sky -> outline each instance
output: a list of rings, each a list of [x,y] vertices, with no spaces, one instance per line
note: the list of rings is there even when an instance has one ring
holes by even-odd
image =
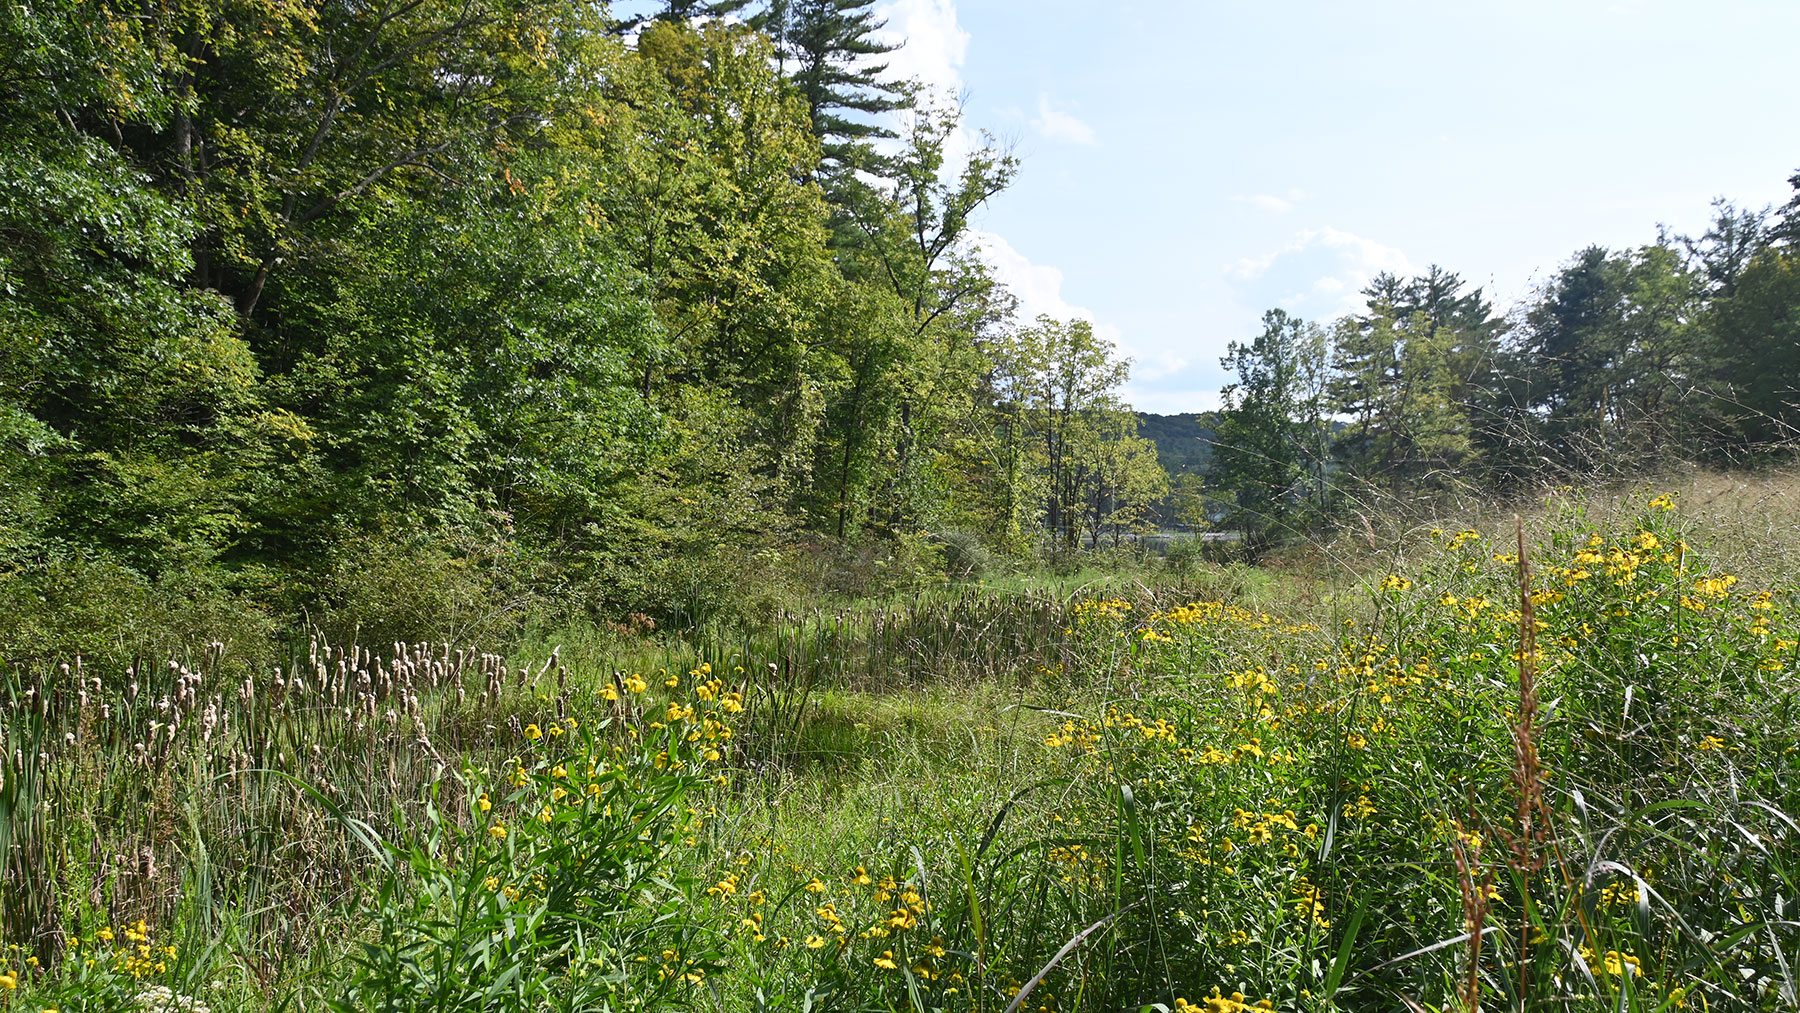
[[[1655,241],[1659,225],[1693,236],[1706,229],[1714,197],[1753,207],[1785,204],[1800,158],[1800,81],[1793,44],[1800,36],[1800,0],[1368,0],[1216,2],[1209,0],[883,0],[878,8],[902,49],[888,57],[891,71],[961,100],[969,142],[987,130],[1023,160],[1018,180],[978,218],[976,239],[1026,316],[1086,317],[1134,363],[1127,398],[1141,410],[1166,413],[1210,410],[1228,378],[1218,363],[1230,341],[1253,339],[1262,313],[1273,306],[1323,321],[1357,308],[1359,290],[1380,270],[1406,275],[1436,264],[1456,272],[1508,308],[1586,245],[1627,248]]]

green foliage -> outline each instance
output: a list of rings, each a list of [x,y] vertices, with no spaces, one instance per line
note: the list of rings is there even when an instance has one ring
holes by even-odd
[[[99,1009],[154,983],[222,1009],[326,1004],[335,1009],[751,1008],[1003,1010],[1017,996],[1062,1010],[1359,1008],[1407,998],[1429,1009],[1459,1008],[1470,972],[1488,1002],[1600,1010],[1638,1003],[1777,1010],[1789,982],[1796,766],[1794,597],[1710,565],[1689,519],[1645,492],[1618,517],[1560,498],[1527,550],[1525,586],[1511,533],[1431,532],[1406,563],[1324,596],[1318,586],[1274,587],[1266,570],[1195,571],[1188,589],[1085,585],[1070,595],[962,585],[859,612],[793,617],[758,636],[622,644],[508,660],[422,644],[385,655],[314,645],[272,676],[206,655],[195,665],[147,666],[125,687],[81,667],[15,684],[6,738],[45,757],[0,782],[0,804],[46,817],[5,822],[8,841],[36,863],[0,884],[9,938],[79,939],[78,952],[143,916],[163,967],[72,963],[50,945],[34,969],[14,958],[20,1001]],[[1479,953],[1459,937],[1474,917],[1489,930]],[[1522,741],[1538,756],[1538,775],[1521,774]]]
[[[1071,548],[1085,536],[1088,544],[1097,544],[1101,534],[1136,530],[1148,520],[1147,508],[1167,491],[1167,478],[1150,443],[1137,434],[1137,418],[1118,399],[1117,391],[1128,375],[1129,363],[1116,358],[1111,343],[1096,336],[1090,323],[1079,319],[1063,322],[1041,316],[1035,326],[1018,331],[1000,352],[996,380],[999,412],[1005,415],[1009,481],[1018,491],[1007,516],[1008,531],[1027,530],[1040,504],[1051,539]]]
[[[871,141],[897,135],[873,120],[874,116],[908,107],[911,97],[905,84],[883,79],[887,65],[871,65],[871,60],[901,48],[875,40],[874,36],[886,23],[875,19],[872,0],[774,0],[750,22],[767,33],[775,45],[784,71],[807,107],[813,131],[823,144],[823,169],[829,185],[854,169],[880,169]]]
[[[1523,486],[1551,468],[1632,468],[1676,443],[1723,456],[1777,445],[1794,432],[1795,217],[1721,209],[1702,238],[1578,254],[1505,325],[1454,273],[1375,279],[1364,312],[1323,327],[1271,312],[1261,337],[1233,347],[1209,480],[1169,483],[1171,450],[1118,399],[1128,367],[1086,321],[1015,321],[1015,304],[971,244],[973,218],[1013,182],[1018,161],[990,138],[956,162],[959,113],[922,105],[885,77],[867,0],[777,3],[739,23],[740,0],[672,0],[641,20],[575,1],[44,3],[0,9],[0,659],[7,663],[0,783],[2,1006],[109,1010],[198,996],[222,1009],[994,1009],[1249,1008],[1241,993],[1293,1008],[1466,1002],[1465,981],[1521,1007],[1670,1007],[1681,988],[1708,1007],[1771,1009],[1792,976],[1793,604],[1785,584],[1750,593],[1703,566],[1681,525],[1659,512],[1605,528],[1572,511],[1537,545],[1536,626],[1513,607],[1514,562],[1458,533],[1432,563],[1346,589],[1307,584],[1284,607],[1265,572],[1208,566],[1190,541],[1165,565],[1137,551],[1156,520],[1227,520],[1258,551],[1375,497]],[[478,653],[550,628],[578,632],[585,663]],[[1516,843],[1519,742],[1529,732],[1553,776]],[[1542,649],[1543,724],[1521,731],[1522,681],[1520,631]],[[1492,907],[1492,947],[1439,946]],[[1042,548],[1061,578],[1018,574],[1015,560]]]
[[[1676,251],[1661,244],[1616,255],[1597,247],[1583,251],[1550,282],[1527,314],[1521,349],[1537,366],[1527,371],[1527,404],[1541,412],[1543,439],[1569,460],[1603,462],[1616,450],[1634,451],[1641,457],[1671,439],[1681,439],[1696,419],[1675,412],[1679,378],[1702,375],[1693,323],[1699,305],[1700,285]]]
[[[1116,397],[1051,391],[1045,379],[1093,371],[1079,324],[1025,323],[973,243],[972,220],[1016,178],[1018,159],[990,137],[960,155],[961,114],[887,78],[867,0],[670,2],[629,13],[569,0],[354,5],[183,0],[151,9],[50,0],[0,11],[0,171],[0,570],[27,610],[6,653],[123,651],[147,591],[87,631],[47,613],[46,582],[73,566],[140,589],[188,588],[252,617],[317,617],[333,630],[442,635],[643,614],[677,626],[778,611],[787,589],[742,608],[733,575],[799,556],[917,555],[907,573],[935,572],[928,532],[973,531],[986,549],[1021,558],[1047,545],[1122,548],[1154,525],[1225,519],[1259,548],[1385,496],[1522,488],[1542,466],[1632,468],[1672,442],[1723,457],[1772,448],[1792,433],[1790,217],[1719,206],[1711,229],[1622,253],[1584,252],[1517,313],[1515,334],[1452,272],[1375,279],[1365,312],[1318,329],[1291,321],[1306,369],[1270,387],[1258,377],[1275,349],[1243,345],[1220,459],[1129,424]],[[417,594],[400,579],[350,579],[361,556],[418,555]],[[1211,493],[1166,473],[1217,464]]]
[[[1264,330],[1250,346],[1233,343],[1221,364],[1237,373],[1238,380],[1225,388],[1211,463],[1210,483],[1234,498],[1224,522],[1247,535],[1247,549],[1254,557],[1271,545],[1302,535],[1322,518],[1329,501],[1325,476],[1330,450],[1326,392],[1325,336],[1320,329],[1277,309],[1264,315]]]
[[[1745,437],[1757,443],[1784,443],[1792,439],[1800,422],[1800,395],[1795,386],[1800,373],[1800,264],[1800,259],[1791,252],[1764,251],[1758,253],[1735,279],[1730,296],[1712,302],[1709,323],[1719,345],[1719,367],[1725,386],[1722,413],[1736,419]]]
[[[699,890],[678,862],[689,797],[705,783],[700,772],[722,726],[706,717],[674,718],[630,736],[630,752],[608,746],[607,721],[551,724],[548,738],[533,724],[526,739],[546,744],[487,777],[465,770],[458,798],[443,796],[427,804],[418,827],[401,828],[406,844],[374,842],[383,866],[365,914],[374,931],[353,960],[354,972],[341,997],[327,1000],[338,1013],[376,1013],[613,1008],[655,1008],[691,974],[697,982],[718,960],[690,909]]]

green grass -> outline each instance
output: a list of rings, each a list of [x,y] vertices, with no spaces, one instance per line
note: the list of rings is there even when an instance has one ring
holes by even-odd
[[[946,586],[875,603],[808,610],[754,630],[567,632],[503,660],[436,645],[371,654],[316,645],[274,679],[205,651],[184,668],[20,673],[8,687],[1,912],[14,982],[0,1009],[127,1010],[151,982],[225,1010],[872,1010],[1369,1009],[1791,1009],[1799,1005],[1800,777],[1797,557],[1772,520],[1788,486],[1698,478],[1664,511],[1649,492],[1554,496],[1526,522],[1537,653],[1521,679],[1522,604],[1512,534],[1497,518],[1402,528],[1372,548],[1339,544],[1296,573],[1228,567]],[[149,955],[120,946],[140,918]]]

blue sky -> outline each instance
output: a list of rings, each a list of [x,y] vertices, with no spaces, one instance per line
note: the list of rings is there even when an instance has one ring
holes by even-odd
[[[1626,247],[1654,241],[1658,224],[1697,235],[1717,195],[1754,207],[1788,200],[1787,177],[1800,168],[1799,1],[1477,0],[1240,3],[1053,0],[886,0],[890,32],[907,39],[892,68],[964,99],[968,128],[990,130],[1015,146],[1024,170],[979,222],[981,243],[1028,313],[1089,317],[1135,361],[1128,397],[1142,410],[1172,412],[1212,408],[1225,377],[1218,362],[1228,342],[1253,337],[1262,311],[1274,305],[1324,320],[1354,307],[1357,291],[1376,270],[1406,273],[1440,263],[1510,304],[1583,245]]]

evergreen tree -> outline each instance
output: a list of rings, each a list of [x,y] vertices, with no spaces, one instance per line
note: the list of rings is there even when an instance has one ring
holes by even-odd
[[[1800,253],[1767,248],[1754,257],[1739,276],[1730,297],[1714,301],[1705,320],[1716,356],[1717,402],[1734,423],[1733,430],[1717,442],[1715,450],[1736,449],[1746,442],[1755,447],[1800,441]]]
[[[1740,209],[1728,201],[1719,198],[1713,202],[1713,221],[1699,239],[1680,238],[1690,260],[1697,264],[1703,276],[1708,296],[1714,298],[1728,298],[1735,293],[1738,280],[1758,253],[1769,244],[1768,210]]]
[[[1660,243],[1617,254],[1595,246],[1582,251],[1542,288],[1525,312],[1517,350],[1523,370],[1528,404],[1541,421],[1542,448],[1553,461],[1583,470],[1633,466],[1636,460],[1656,453],[1673,439],[1686,439],[1707,420],[1691,411],[1686,396],[1708,369],[1695,325],[1705,284],[1670,245]]]
[[[1465,293],[1460,277],[1434,265],[1427,273],[1404,282],[1384,272],[1365,289],[1366,313],[1340,319],[1334,330],[1334,376],[1329,385],[1335,411],[1352,420],[1337,442],[1336,455],[1363,479],[1393,490],[1445,482],[1470,459],[1472,414],[1479,414],[1493,367],[1499,322],[1479,289]]]
[[[896,133],[872,118],[907,107],[912,99],[909,86],[886,78],[887,65],[873,60],[900,48],[875,38],[885,24],[874,16],[875,0],[772,0],[771,5],[751,21],[774,39],[782,68],[806,103],[814,130],[823,147],[823,173],[829,178],[851,169],[880,169],[872,144],[873,140],[894,138]]]
[[[1776,223],[1770,230],[1770,239],[1791,249],[1800,246],[1800,172],[1796,172],[1788,181],[1795,195],[1779,210]]]

